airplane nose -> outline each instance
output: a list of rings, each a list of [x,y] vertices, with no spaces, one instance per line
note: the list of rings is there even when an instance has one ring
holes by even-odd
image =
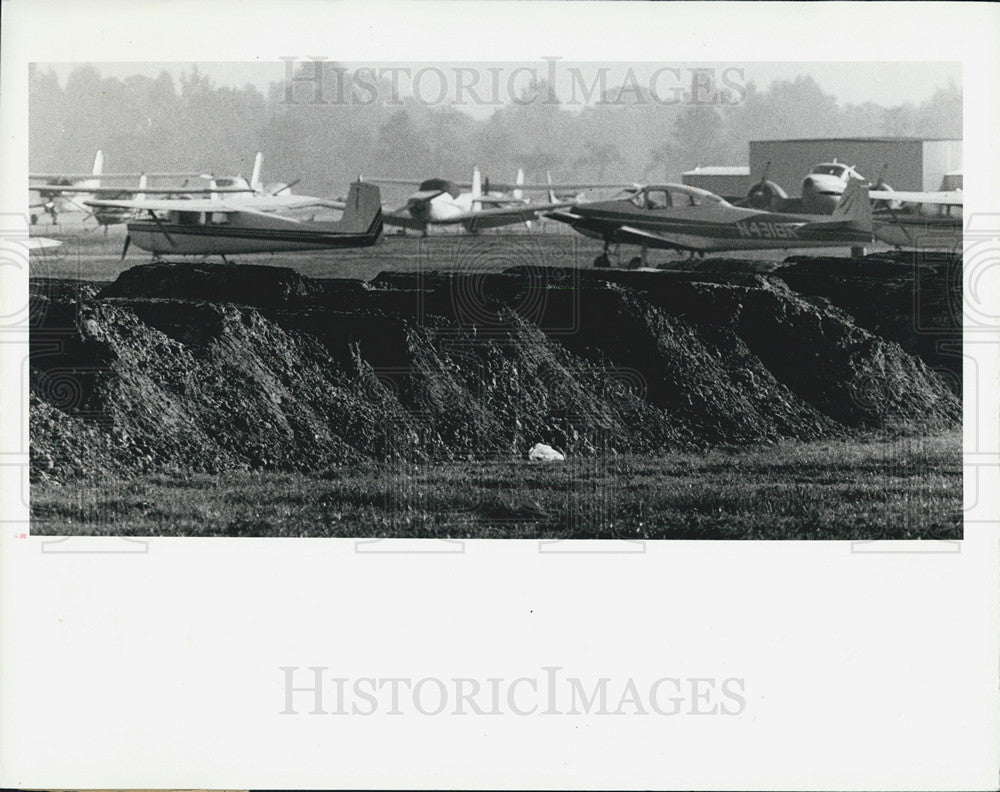
[[[841,181],[835,177],[819,175],[810,175],[805,178],[803,184],[803,193],[810,192],[814,193],[839,195],[843,190],[843,185]]]

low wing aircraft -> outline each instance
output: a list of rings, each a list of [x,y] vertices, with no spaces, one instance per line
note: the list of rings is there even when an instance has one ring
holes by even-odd
[[[832,215],[798,215],[735,207],[711,192],[679,184],[652,185],[628,190],[620,197],[548,212],[546,216],[569,225],[581,233],[604,241],[604,251],[593,263],[599,267],[610,267],[609,245],[628,244],[640,246],[641,255],[631,260],[630,266],[644,266],[647,249],[652,248],[676,250],[694,255],[717,251],[849,246],[853,249],[869,244],[873,237],[873,220],[867,185],[851,179]]]
[[[149,218],[138,217],[127,222],[128,232],[122,254],[123,260],[131,242],[154,254],[154,260],[165,254],[184,255],[221,255],[224,261],[227,254],[310,250],[331,248],[371,246],[377,242],[383,228],[380,193],[378,186],[358,181],[352,184],[346,201],[324,201],[309,197],[310,207],[342,210],[342,217],[336,221],[303,220],[283,214],[275,209],[263,210],[254,196],[204,199],[123,200],[96,200],[88,202],[88,206],[117,208],[147,213]]]
[[[559,201],[552,194],[553,185],[525,185],[523,170],[519,170],[514,184],[490,185],[489,180],[484,183],[479,169],[475,167],[471,183],[457,183],[446,179],[436,178],[421,180],[386,178],[374,178],[377,183],[416,186],[418,190],[410,195],[403,206],[395,209],[385,208],[384,217],[386,225],[417,230],[426,235],[430,226],[461,226],[471,234],[481,230],[534,221],[545,211],[572,205],[576,201]],[[543,190],[551,192],[549,203],[533,204],[524,198],[524,191]],[[612,187],[621,188],[620,184],[574,185],[555,185],[553,189],[585,189],[589,187]]]

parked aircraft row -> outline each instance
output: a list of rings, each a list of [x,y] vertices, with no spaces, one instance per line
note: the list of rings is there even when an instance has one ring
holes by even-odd
[[[372,245],[378,240],[384,225],[426,234],[430,226],[456,226],[470,232],[545,219],[557,221],[604,242],[604,253],[595,260],[595,266],[610,266],[609,247],[625,244],[637,246],[641,253],[630,262],[633,266],[644,264],[648,249],[668,249],[694,255],[715,251],[845,246],[857,250],[877,239],[900,246],[927,244],[928,227],[935,224],[941,246],[952,247],[961,239],[961,219],[943,215],[936,217],[902,209],[903,205],[962,206],[961,190],[921,193],[874,189],[850,167],[835,162],[819,164],[807,177],[814,193],[834,200],[832,212],[801,211],[802,203],[771,193],[772,208],[753,207],[750,199],[735,204],[705,190],[674,184],[640,186],[609,183],[525,184],[523,170],[506,190],[490,189],[477,168],[467,184],[437,178],[421,180],[380,178],[352,183],[346,202],[292,194],[292,183],[264,186],[261,180],[262,156],[258,152],[251,179],[194,174],[208,182],[207,187],[148,188],[149,175],[192,178],[192,174],[101,174],[102,157],[99,151],[91,174],[32,174],[32,187],[49,200],[76,199],[101,223],[126,222],[128,229],[123,256],[132,242],[155,255],[219,255]],[[377,183],[416,186],[402,207],[383,206]],[[616,187],[620,194],[608,200],[588,201],[581,190]],[[101,186],[100,179],[140,178],[135,188]],[[525,193],[545,190],[548,199],[533,203]],[[561,201],[556,190],[577,191]]]

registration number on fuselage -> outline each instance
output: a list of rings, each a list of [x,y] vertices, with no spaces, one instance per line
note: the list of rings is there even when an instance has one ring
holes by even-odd
[[[736,224],[741,238],[772,239],[799,239],[795,225],[760,221],[741,221]]]

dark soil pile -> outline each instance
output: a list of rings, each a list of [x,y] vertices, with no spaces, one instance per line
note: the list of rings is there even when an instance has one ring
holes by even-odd
[[[885,253],[861,259],[792,257],[772,273],[802,295],[825,299],[849,313],[857,324],[877,335],[896,341],[908,352],[919,357],[932,368],[942,374],[954,393],[961,396],[962,374],[962,256],[930,251],[919,253]]]
[[[488,274],[385,273],[371,282],[309,279],[283,268],[203,264],[138,265],[98,292],[55,282],[33,281],[31,379],[32,474],[35,478],[133,474],[158,470],[218,471],[275,469],[321,472],[337,465],[406,460],[520,458],[538,441],[570,454],[623,453],[825,437],[861,431],[916,432],[957,425],[961,405],[940,375],[898,345],[863,329],[827,300],[807,299],[770,276],[537,269]]]

